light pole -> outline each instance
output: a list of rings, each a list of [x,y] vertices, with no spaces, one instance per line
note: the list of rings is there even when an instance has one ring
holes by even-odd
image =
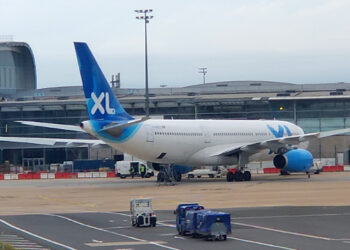
[[[206,68],[202,67],[204,68],[199,68],[199,72],[197,73],[202,73],[203,75],[203,84],[205,84],[205,76],[207,72],[207,68]]]
[[[146,117],[150,116],[149,115],[149,100],[148,81],[148,62],[147,43],[147,23],[149,23],[149,20],[153,18],[153,16],[147,15],[154,10],[151,9],[147,9],[143,10],[136,10],[134,11],[140,15],[136,17],[136,19],[143,20],[144,20],[145,26],[145,96],[146,98],[145,103],[145,107]]]

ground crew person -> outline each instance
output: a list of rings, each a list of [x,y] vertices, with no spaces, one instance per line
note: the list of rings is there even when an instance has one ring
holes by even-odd
[[[130,171],[132,179],[133,178],[134,178],[135,173],[135,169],[133,165],[131,165]]]
[[[146,169],[145,165],[141,164],[140,170],[141,174],[141,177],[144,178],[145,176]]]

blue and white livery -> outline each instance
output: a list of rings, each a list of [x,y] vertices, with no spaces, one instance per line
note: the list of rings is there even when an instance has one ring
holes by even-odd
[[[119,103],[86,43],[74,42],[90,120],[81,123],[80,127],[63,125],[23,121],[21,123],[31,125],[77,131],[84,131],[98,138],[98,140],[66,140],[67,143],[84,144],[101,144],[105,143],[118,150],[150,162],[157,170],[161,170],[157,180],[164,180],[171,176],[178,180],[182,179],[180,174],[193,169],[192,168],[211,165],[213,166],[238,164],[238,170],[235,174],[229,173],[227,177],[227,181],[238,180],[251,180],[250,171],[244,171],[246,164],[251,161],[272,159],[276,168],[280,168],[284,172],[308,172],[313,164],[313,158],[310,152],[305,149],[311,140],[337,134],[348,133],[350,129],[346,129],[317,133],[304,134],[303,130],[296,125],[288,122],[275,120],[156,120],[147,118],[136,119],[129,115]],[[53,145],[61,139],[44,138]],[[5,137],[8,142],[11,137]],[[25,139],[30,142],[30,137]]]

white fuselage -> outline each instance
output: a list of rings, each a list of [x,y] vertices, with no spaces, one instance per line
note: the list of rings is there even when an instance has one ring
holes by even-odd
[[[304,134],[303,130],[299,127],[291,123],[283,121],[267,120],[151,120],[140,123],[138,130],[129,139],[122,142],[114,142],[101,137],[95,131],[91,131],[91,127],[85,130],[96,136],[118,150],[137,157],[144,160],[156,163],[179,164],[191,166],[218,165],[230,165],[236,163],[238,157],[218,156],[219,153],[229,148],[234,148],[257,142],[261,142],[277,138],[268,127],[268,125],[278,131],[278,127],[288,127],[290,136]],[[250,156],[249,160],[258,160],[271,159],[271,155],[266,150]],[[287,130],[283,129],[277,137],[287,136]]]

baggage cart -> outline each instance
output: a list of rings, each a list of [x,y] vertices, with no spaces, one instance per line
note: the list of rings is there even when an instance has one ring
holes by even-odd
[[[144,198],[142,199],[132,199],[130,203],[131,221],[132,226],[141,227],[155,227],[156,225],[156,216],[152,208],[152,203],[151,199],[148,199]]]

